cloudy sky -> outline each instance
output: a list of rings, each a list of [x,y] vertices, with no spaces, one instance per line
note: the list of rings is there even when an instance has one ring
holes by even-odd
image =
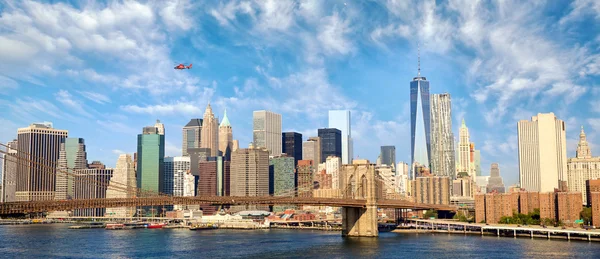
[[[327,110],[349,108],[352,112],[352,134],[355,140],[355,156],[376,160],[381,145],[396,145],[398,162],[410,159],[409,83],[417,72],[417,45],[421,44],[421,72],[430,81],[432,93],[451,93],[455,134],[463,117],[470,129],[472,140],[481,151],[483,174],[488,175],[490,162],[498,162],[507,184],[518,183],[516,124],[518,120],[527,119],[539,112],[553,112],[567,123],[568,155],[574,156],[580,126],[584,126],[592,144],[592,152],[599,154],[600,108],[600,2],[592,0],[562,1],[444,1],[283,1],[193,1],[107,2],[78,1],[45,3],[11,0],[0,2],[0,143],[16,137],[16,130],[33,122],[52,121],[56,129],[69,129],[69,136],[86,138],[89,160],[99,160],[113,166],[118,153],[136,151],[136,134],[159,118],[166,126],[166,154],[173,156],[180,155],[181,129],[191,118],[201,117],[209,100],[218,118],[226,108],[236,138],[245,147],[252,139],[252,111],[266,109],[283,114],[283,131],[299,131],[305,139],[316,134],[316,128],[327,126]],[[193,63],[193,69],[180,71],[172,68],[179,63]]]

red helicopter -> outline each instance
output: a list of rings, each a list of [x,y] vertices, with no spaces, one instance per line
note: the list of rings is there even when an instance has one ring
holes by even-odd
[[[180,64],[177,66],[173,68],[176,69],[184,69],[188,68],[186,69],[190,69],[192,68],[192,64],[191,64],[188,66],[182,65],[184,64]]]

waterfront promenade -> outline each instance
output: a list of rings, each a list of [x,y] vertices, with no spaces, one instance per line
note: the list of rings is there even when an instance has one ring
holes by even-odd
[[[407,225],[417,232],[421,231],[426,232],[462,234],[496,235],[497,236],[557,239],[578,240],[596,241],[600,242],[600,229],[591,229],[587,230],[579,228],[567,228],[563,229],[559,227],[523,226],[508,224],[494,224],[468,223],[450,220],[430,219],[406,219],[411,223]],[[395,232],[404,232],[400,226]]]

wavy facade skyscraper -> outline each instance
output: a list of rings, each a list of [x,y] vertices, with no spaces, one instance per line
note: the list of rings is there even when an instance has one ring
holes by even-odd
[[[431,136],[430,131],[430,106],[429,83],[425,77],[421,77],[420,72],[420,56],[419,61],[418,76],[414,78],[410,83],[410,95],[411,117],[411,174],[413,178],[416,177],[414,167],[415,162],[428,168],[431,168],[430,161],[431,154],[430,141]]]

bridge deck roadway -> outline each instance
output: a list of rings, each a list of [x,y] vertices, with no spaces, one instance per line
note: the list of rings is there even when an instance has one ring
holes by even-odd
[[[0,214],[12,214],[68,210],[90,208],[138,207],[145,206],[188,205],[282,205],[286,204],[293,205],[327,206],[338,207],[366,207],[366,199],[331,198],[288,197],[258,196],[260,197],[244,196],[206,196],[184,197],[161,196],[159,197],[121,198],[101,199],[71,200],[53,200],[0,203]],[[427,209],[450,210],[455,210],[455,208],[450,206],[426,204],[419,204],[401,200],[381,200],[377,202],[379,208]]]

